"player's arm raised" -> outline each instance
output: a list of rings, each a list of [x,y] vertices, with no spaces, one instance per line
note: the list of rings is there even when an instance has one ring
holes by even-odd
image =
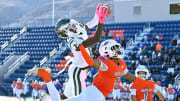
[[[98,25],[99,20],[98,19],[99,9],[101,5],[102,7],[103,3],[102,3],[100,4],[96,7],[96,11],[94,16],[92,20],[91,20],[85,25],[86,31],[96,26],[97,25]]]
[[[100,41],[101,35],[103,28],[103,24],[98,24],[98,27],[94,36],[90,38],[86,39],[88,40],[83,41],[82,45],[86,48],[91,46],[96,43]]]
[[[95,35],[93,37],[86,39],[88,40],[83,41],[82,45],[86,48],[91,46],[97,42],[99,42],[101,37],[101,34],[103,30],[103,26],[104,22],[109,14],[109,10],[105,7],[101,7],[106,4],[99,4],[96,9],[97,19],[96,17],[97,20],[87,23],[86,28],[86,30],[94,26],[95,25],[97,25],[97,27]],[[99,25],[96,24],[97,22],[98,24]]]
[[[99,17],[101,17],[100,12],[100,7],[106,7],[108,10],[108,15],[112,14],[111,13],[111,10],[109,6],[105,4],[101,3],[96,7],[96,11],[94,16],[93,19],[88,22],[85,26],[86,30],[88,30],[96,26],[97,24],[98,26],[99,21]]]

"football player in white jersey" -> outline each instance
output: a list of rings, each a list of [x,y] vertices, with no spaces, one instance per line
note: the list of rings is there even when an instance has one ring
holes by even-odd
[[[75,96],[79,95],[86,86],[85,80],[87,76],[87,71],[88,65],[84,59],[81,53],[78,49],[78,45],[82,43],[86,48],[87,52],[88,51],[90,55],[90,48],[87,48],[88,47],[92,46],[95,43],[100,41],[100,37],[103,29],[103,24],[105,20],[108,15],[103,16],[99,14],[99,7],[106,4],[99,4],[97,7],[95,15],[93,19],[85,25],[73,19],[61,19],[56,23],[55,30],[59,37],[63,38],[67,38],[68,45],[72,52],[74,57],[73,58],[72,63],[68,71],[69,79],[66,86],[65,87],[64,93],[61,95],[61,99],[66,99],[66,98]],[[87,30],[97,25],[97,30],[94,37],[88,39]],[[101,12],[104,13],[106,12]]]
[[[23,97],[24,101],[26,101],[27,93],[29,92],[29,88],[28,87],[29,83],[27,81],[23,81]]]
[[[102,4],[102,3],[97,6],[95,15],[93,19],[85,25],[73,19],[70,19],[66,18],[58,20],[55,26],[55,31],[59,37],[59,38],[63,38],[67,39],[67,41],[68,45],[72,52],[74,57],[73,58],[72,63],[68,71],[69,79],[65,87],[64,93],[61,95],[61,99],[67,99],[67,98],[79,95],[86,86],[85,80],[87,76],[86,72],[87,72],[88,65],[84,59],[78,47],[79,44],[83,44],[86,49],[89,53],[90,55],[90,49],[87,47],[89,47],[96,43],[100,41],[101,34],[103,30],[103,24],[106,19],[106,17],[110,14],[107,8],[110,7],[105,4]],[[95,34],[94,37],[88,38],[87,31],[88,29],[92,28],[97,25],[97,29]]]
[[[77,51],[76,49],[78,46],[78,42],[81,42],[87,39],[88,38],[87,33],[85,29],[85,26],[82,24],[73,19],[62,19],[58,21],[56,25],[56,33],[62,38],[67,38],[67,41],[68,45],[72,52],[74,57],[73,56],[72,63],[68,71],[69,79],[66,86],[65,87],[64,93],[61,96],[62,99],[67,99],[65,98],[76,96],[80,94],[81,92],[85,87],[85,80],[87,76],[86,75],[88,65],[83,58],[80,51]],[[57,29],[64,30],[67,28],[70,28],[70,30],[74,31],[74,32],[72,32],[68,30],[67,31],[67,36],[64,37],[61,33],[57,32],[60,31]],[[90,49],[86,48],[87,51],[90,51]],[[76,29],[78,30],[74,30],[74,29],[78,28]],[[75,31],[77,31],[77,33],[75,33]],[[77,40],[79,41],[74,41]]]

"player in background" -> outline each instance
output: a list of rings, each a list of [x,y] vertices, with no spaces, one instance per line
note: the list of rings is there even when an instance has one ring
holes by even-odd
[[[68,71],[69,79],[65,87],[64,93],[61,96],[62,99],[66,99],[66,98],[75,96],[79,95],[86,86],[86,84],[85,80],[87,76],[88,65],[85,61],[81,53],[78,49],[78,45],[81,44],[83,44],[90,55],[90,48],[86,48],[91,46],[95,43],[99,41],[100,41],[100,37],[103,29],[103,24],[105,20],[108,15],[108,10],[100,10],[100,6],[108,7],[104,5],[106,4],[99,4],[96,9],[96,12],[94,18],[89,22],[85,25],[73,19],[62,19],[57,22],[55,26],[55,30],[59,37],[62,38],[67,38],[67,41],[68,45],[72,52],[74,56],[72,62]],[[88,39],[87,30],[92,28],[97,25],[97,29],[94,37]]]
[[[175,91],[172,85],[170,84],[169,83],[167,90],[168,97],[168,101],[174,101],[174,97]]]
[[[26,101],[27,93],[29,92],[29,88],[28,87],[29,83],[27,81],[23,81],[23,94],[22,94],[24,101]]]
[[[127,84],[128,90],[128,96],[127,94],[128,98],[127,97],[128,101],[130,101],[131,97],[130,84]]]
[[[128,88],[126,82],[124,82],[123,85],[124,90],[123,94],[124,98],[123,96],[123,101],[127,101],[128,95],[127,97]]]
[[[21,95],[22,93],[23,85],[20,78],[17,78],[16,87],[16,95],[18,99],[18,101],[21,101]]]
[[[120,86],[120,101],[123,101],[124,97],[124,93],[125,91],[123,83],[121,81]]]
[[[57,78],[56,81],[54,83],[56,89],[58,90],[59,94],[61,94],[63,92],[62,89],[63,88],[61,84]]]
[[[114,84],[114,88],[112,93],[113,95],[113,101],[120,101],[120,83],[121,83],[120,79],[117,78]]]
[[[33,99],[33,89],[34,81],[32,80],[30,84],[31,90],[31,95]]]
[[[153,95],[153,99],[157,101],[159,101],[160,100],[158,96],[154,94]],[[161,81],[158,80],[156,83],[157,85],[161,86]],[[155,80],[150,80],[153,81]],[[162,86],[162,88],[163,88],[163,87]],[[165,98],[165,95],[164,96]]]
[[[113,91],[107,96],[105,101],[113,101]]]
[[[16,94],[16,81],[13,81],[12,85],[11,83],[11,87],[13,90],[13,95],[15,98]]]
[[[86,87],[90,86],[91,84],[92,86],[92,83],[88,81],[87,83],[86,81]]]
[[[176,86],[176,93],[177,97],[176,95],[176,101],[179,101],[180,99],[180,84]]]
[[[39,85],[37,80],[36,79],[34,83],[31,83],[32,89],[33,89],[32,94],[33,101],[37,101],[39,93]]]
[[[165,92],[165,95],[164,93],[165,97],[164,95],[165,99],[168,100],[168,96],[167,89],[164,85],[164,87],[162,87]]]
[[[136,77],[129,72],[128,72],[126,63],[121,59],[124,55],[124,50],[119,43],[118,43],[114,40],[107,40],[103,42],[102,42],[100,46],[99,51],[101,56],[96,60],[97,59],[94,60],[90,57],[83,45],[79,45],[80,50],[86,62],[91,66],[96,69],[98,69],[98,73],[94,79],[93,84],[85,89],[80,95],[66,100],[67,101],[104,101],[106,96],[107,97],[110,94],[113,89],[115,80],[117,78],[123,76],[130,81],[134,82],[135,85],[138,85],[143,87],[147,87],[148,89],[152,89],[158,91],[156,92],[160,92],[160,87],[153,82],[149,82],[142,79],[138,77]],[[37,75],[41,77],[47,84],[52,101],[61,101],[60,97],[57,90],[56,89],[53,85],[51,78],[51,74],[44,69],[38,69],[30,72]]]
[[[124,90],[123,94],[124,92],[124,99],[123,97],[124,101],[129,101],[129,95],[130,89],[129,88],[129,84],[125,83],[123,83]]]
[[[40,82],[39,89],[40,93],[40,97],[44,95],[46,92],[46,86],[45,82]]]
[[[155,89],[144,87],[141,86],[134,83],[132,83],[131,86],[131,100],[134,101],[152,101],[152,94],[154,93],[162,100],[160,101],[164,101],[165,100],[163,94],[164,96],[164,92],[160,87],[159,89],[163,92],[161,93]],[[150,82],[154,83],[153,82],[148,80],[149,74],[149,72],[146,66],[142,65],[140,65],[136,68],[135,73],[136,77],[138,77],[145,80],[149,82]]]

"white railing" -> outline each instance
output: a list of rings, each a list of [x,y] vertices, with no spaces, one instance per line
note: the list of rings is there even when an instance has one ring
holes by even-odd
[[[19,66],[23,64],[25,61],[29,60],[30,56],[27,54],[29,54],[27,51],[26,53],[16,60],[13,64],[8,67],[8,71],[7,72],[4,76],[4,78],[6,78],[10,76],[15,70],[19,68]]]
[[[54,55],[55,53],[56,55],[57,50],[55,47],[50,53],[50,57]]]
[[[18,34],[16,34],[11,37],[11,42],[5,41],[7,42],[3,42],[5,43],[1,45],[1,50],[2,50],[7,47],[10,43],[18,38]],[[25,27],[22,29],[21,29],[19,34],[21,35],[22,34],[27,31],[27,28]]]
[[[15,54],[14,53],[10,54],[7,58],[4,59],[2,65],[0,65],[0,77],[3,78],[5,73],[9,70],[8,69],[7,67],[8,67],[16,61],[20,56],[13,55]]]
[[[11,37],[11,41],[13,41],[17,39],[18,38],[18,34],[16,34]]]
[[[136,42],[137,38],[142,32],[143,31],[140,31],[136,33],[133,39],[134,42]],[[143,27],[143,29],[144,29],[144,28]]]
[[[1,45],[1,50],[2,50],[8,46],[8,41],[5,41],[7,42],[3,42],[5,43]]]
[[[144,27],[143,25],[143,30],[141,30],[134,35],[134,37],[129,40],[126,44],[127,47],[130,46],[135,42],[136,42],[137,38],[142,32],[146,27],[150,27],[150,23],[146,24]]]
[[[180,74],[178,74],[175,78],[175,85],[180,84]]]
[[[57,55],[54,54],[57,54],[60,55],[63,50],[63,52],[66,51],[66,46],[62,46],[64,45],[68,45],[64,43],[66,41],[64,41],[60,43],[58,48],[59,49],[55,48],[50,52],[48,57],[44,57],[40,62],[40,67],[44,66],[48,66],[48,63],[52,61]],[[54,56],[55,56],[55,57],[54,58]],[[46,65],[46,63],[47,63],[47,64]],[[60,54],[59,54],[59,53],[60,53]]]
[[[3,62],[3,63],[7,61],[9,58],[15,54],[15,52],[13,52],[1,62]]]
[[[126,47],[131,46],[133,43],[133,39],[131,39],[126,43]]]
[[[27,31],[27,28],[25,26],[24,28],[20,30],[20,35]]]
[[[46,57],[44,57],[40,62],[40,66],[42,66],[46,61],[47,63],[48,58]]]

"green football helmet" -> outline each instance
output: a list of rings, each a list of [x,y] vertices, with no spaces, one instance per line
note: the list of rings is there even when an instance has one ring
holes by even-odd
[[[84,33],[85,29],[85,26],[77,21],[73,19],[65,18],[61,19],[59,19],[56,24],[55,27],[55,31],[58,35],[60,38],[66,38],[74,36],[74,34],[78,35],[79,34]]]

